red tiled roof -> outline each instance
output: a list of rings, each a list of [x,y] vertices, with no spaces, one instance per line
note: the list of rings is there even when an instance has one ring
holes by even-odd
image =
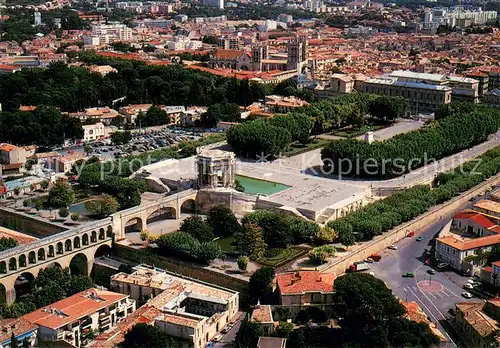
[[[17,146],[10,144],[6,143],[2,143],[1,145],[0,143],[0,151],[5,152],[9,152],[17,149]]]
[[[459,250],[469,250],[492,245],[500,244],[500,234],[493,235],[487,236],[484,237],[466,240],[456,238],[450,235],[445,237],[437,238],[437,241]]]
[[[0,343],[4,342],[11,339],[11,335],[13,334],[17,337],[27,333],[34,330],[39,326],[21,318],[11,318],[9,319],[0,319]]]
[[[231,50],[219,49],[215,51],[215,56],[217,59],[224,60],[237,60],[244,52],[245,51],[237,50]]]
[[[128,297],[128,295],[92,288],[64,299],[45,307],[34,311],[23,316],[22,318],[39,325],[53,329],[56,329],[60,327],[73,322],[81,318],[94,313],[115,303]],[[94,300],[88,295],[93,292],[102,300]],[[56,309],[65,315],[59,315],[52,310]]]
[[[275,276],[280,290],[281,295],[303,294],[309,292],[333,292],[334,290],[333,284],[336,277],[334,273],[322,273],[318,271],[300,271],[296,272],[280,273]]]

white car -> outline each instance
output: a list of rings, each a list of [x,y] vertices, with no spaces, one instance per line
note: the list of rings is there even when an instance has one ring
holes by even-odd
[[[436,266],[441,269],[444,268],[445,268],[449,265],[446,263],[440,263]]]
[[[466,283],[464,286],[464,288],[469,289],[473,289],[474,288],[472,284],[470,283]]]
[[[212,341],[217,342],[221,341],[223,337],[223,335],[219,334],[215,336],[212,340]]]
[[[471,294],[468,292],[463,292],[462,295],[464,297],[468,299],[469,299],[473,297],[472,294]]]
[[[393,250],[397,250],[398,248],[398,247],[394,245],[391,245],[387,248]]]

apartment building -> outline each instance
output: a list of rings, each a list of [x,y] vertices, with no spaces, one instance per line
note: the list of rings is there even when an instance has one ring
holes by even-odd
[[[240,50],[242,47],[239,37],[218,37],[217,40],[217,46],[225,50]]]
[[[285,97],[276,95],[270,95],[265,97],[265,106],[269,112],[278,113],[284,113],[288,112],[293,111],[298,108],[309,105],[309,103],[294,96]]]
[[[141,301],[149,300],[144,306],[155,307],[162,313],[155,318],[154,325],[167,334],[186,342],[186,345],[196,348],[202,348],[237,314],[239,303],[238,292],[201,282],[160,269],[144,265],[135,266],[133,274],[119,273],[111,277],[111,288],[120,293],[128,294],[134,299]]]
[[[20,147],[10,144],[6,143],[2,143],[0,146],[0,164],[10,165],[17,164],[24,164],[28,158],[34,154],[37,148],[35,145],[30,146]]]
[[[50,305],[34,311],[21,317],[22,319],[39,326],[39,338],[45,341],[59,341],[63,340],[76,347],[86,346],[89,341],[89,336],[94,334],[94,331],[105,331],[114,327],[122,320],[135,311],[136,307],[135,302],[126,295],[109,291],[91,288],[59,301]]]
[[[334,289],[333,284],[336,277],[334,273],[322,273],[318,271],[296,271],[276,274],[276,285],[278,289],[282,306],[307,305],[314,305],[331,304],[333,300]]]
[[[487,301],[482,300],[480,301],[465,302],[456,304],[455,318],[456,324],[461,333],[460,337],[468,347],[500,347],[500,337],[499,333],[500,325],[499,321],[500,317],[500,298],[494,298]]]
[[[397,77],[382,76],[381,77],[371,78],[361,83],[361,92],[377,94],[396,97],[397,96],[407,98],[411,109],[417,113],[421,111],[435,111],[443,104],[447,104],[451,102],[452,88],[440,85],[432,85],[424,83],[408,82],[399,81]]]
[[[71,113],[69,117],[77,118],[83,122],[87,120],[95,120],[104,124],[109,125],[114,118],[120,116],[117,111],[108,107],[95,107],[91,108],[86,108],[83,112],[79,112]]]
[[[21,318],[10,318],[8,319],[0,319],[0,346],[4,348],[13,348],[11,344],[12,342],[12,337],[15,337],[17,341],[18,347],[23,347],[27,344],[28,347],[38,347],[37,340],[38,325],[32,323],[28,321]]]
[[[455,269],[472,275],[479,271],[479,265],[465,260],[467,256],[474,255],[481,252],[490,251],[495,245],[500,244],[500,227],[497,221],[492,220],[489,216],[482,213],[477,210],[471,210],[458,213],[453,218],[449,232],[445,235],[436,239],[435,258],[440,261],[445,262]]]
[[[391,77],[395,77],[402,82],[421,83],[439,86],[449,86],[452,90],[452,100],[464,100],[475,103],[478,103],[479,99],[479,81],[473,78],[458,76],[446,75],[438,74],[420,73],[404,70],[395,70],[388,75]]]
[[[132,29],[123,24],[118,23],[106,24],[99,24],[91,25],[92,32],[90,37],[98,37],[100,45],[111,43],[115,41],[128,41],[132,39]]]
[[[173,125],[180,125],[181,123],[181,119],[182,115],[186,112],[186,108],[185,107],[181,105],[182,106],[163,106],[160,108],[166,112],[169,119],[169,123]]]

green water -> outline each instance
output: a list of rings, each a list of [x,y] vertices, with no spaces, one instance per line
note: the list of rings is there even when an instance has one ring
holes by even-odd
[[[290,188],[290,186],[274,182],[248,177],[246,176],[236,175],[235,178],[245,189],[245,193],[251,194],[255,194],[270,195],[277,193],[286,189]]]
[[[69,207],[70,212],[75,213],[77,213],[83,215],[87,215],[88,212],[87,211],[85,207],[85,202],[86,202],[89,200],[82,202],[74,204]]]

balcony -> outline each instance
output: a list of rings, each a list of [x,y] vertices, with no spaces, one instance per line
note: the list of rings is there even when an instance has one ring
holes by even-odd
[[[80,323],[80,327],[82,331],[87,328],[91,326],[92,322],[92,319],[91,318],[87,318],[87,319],[83,321]]]

